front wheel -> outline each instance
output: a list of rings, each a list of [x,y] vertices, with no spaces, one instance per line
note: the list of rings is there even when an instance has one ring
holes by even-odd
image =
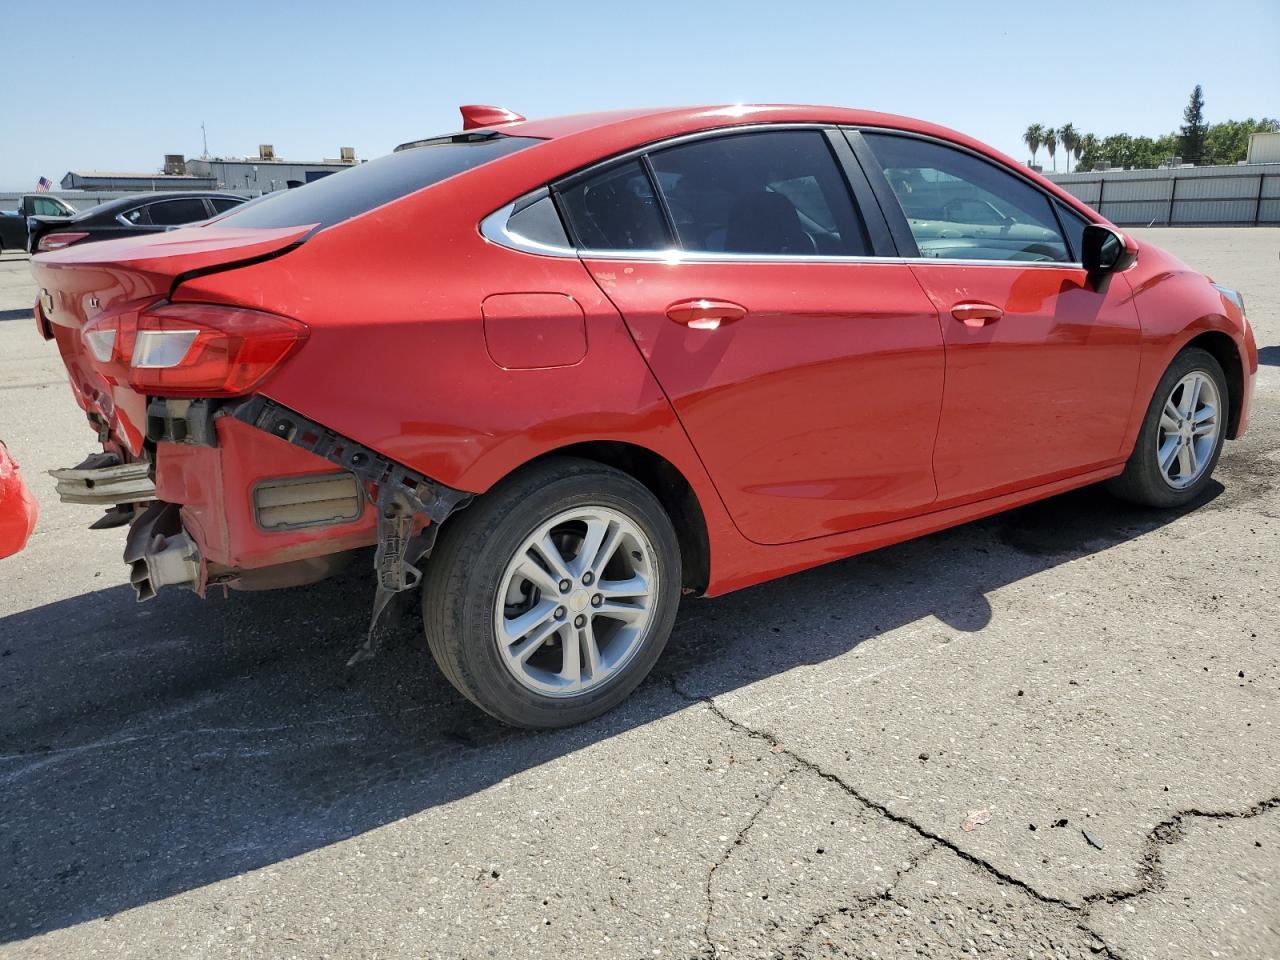
[[[559,727],[584,722],[610,709],[627,696],[652,668],[672,628],[680,594],[681,572],[678,544],[669,518],[650,490],[623,472],[588,461],[555,457],[510,477],[445,524],[426,570],[423,601],[425,633],[431,652],[448,679],[473,702],[504,723],[531,728]]]
[[[1207,486],[1222,449],[1226,431],[1229,399],[1225,375],[1217,359],[1203,349],[1191,347],[1179,353],[1161,378],[1145,416],[1136,444],[1123,473],[1107,485],[1114,494],[1133,502],[1156,507],[1178,507],[1195,499]]]

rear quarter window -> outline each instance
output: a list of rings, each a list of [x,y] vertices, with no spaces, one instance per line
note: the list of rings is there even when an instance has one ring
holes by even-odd
[[[219,226],[257,227],[268,228],[317,224],[322,228],[344,221],[455,175],[541,142],[534,138],[499,135],[483,139],[459,138],[429,142],[393,153],[290,190],[279,192],[219,219]]]

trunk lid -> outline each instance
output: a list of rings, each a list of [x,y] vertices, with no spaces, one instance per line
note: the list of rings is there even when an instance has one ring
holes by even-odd
[[[55,338],[78,403],[98,426],[106,447],[131,460],[140,457],[145,433],[146,397],[132,391],[123,379],[115,377],[94,360],[79,334],[83,325],[106,314],[139,310],[169,296],[177,283],[186,276],[226,269],[284,252],[311,232],[312,225],[270,229],[222,227],[215,224],[144,236],[88,243],[34,256],[30,262],[40,293],[38,307]]]

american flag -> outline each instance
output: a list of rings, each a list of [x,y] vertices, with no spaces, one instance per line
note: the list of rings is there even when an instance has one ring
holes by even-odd
[[[37,192],[49,192],[52,186],[52,181],[42,175],[38,180],[37,186],[36,188]]]

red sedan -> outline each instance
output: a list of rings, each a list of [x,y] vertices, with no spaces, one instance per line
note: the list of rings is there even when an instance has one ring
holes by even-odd
[[[421,584],[427,642],[446,676],[479,706],[507,723],[539,727],[581,722],[619,703],[646,674],[664,647],[681,593],[712,596],[1103,480],[1121,497],[1163,508],[1188,503],[1206,488],[1224,440],[1244,432],[1258,356],[1241,297],[1149,244],[1140,245],[1042,177],[958,132],[896,116],[824,107],[741,106],[616,112],[531,121],[497,108],[463,107],[464,132],[404,144],[393,154],[197,226],[154,237],[107,242],[35,256],[38,328],[57,344],[103,452],[59,477],[63,498],[100,503],[131,524],[125,554],[141,599],[165,585],[259,589],[319,580],[360,548],[377,544],[375,617],[390,595]]]
[[[0,559],[15,554],[24,548],[36,523],[38,512],[37,503],[23,481],[17,465],[10,456],[4,443],[0,441]]]

